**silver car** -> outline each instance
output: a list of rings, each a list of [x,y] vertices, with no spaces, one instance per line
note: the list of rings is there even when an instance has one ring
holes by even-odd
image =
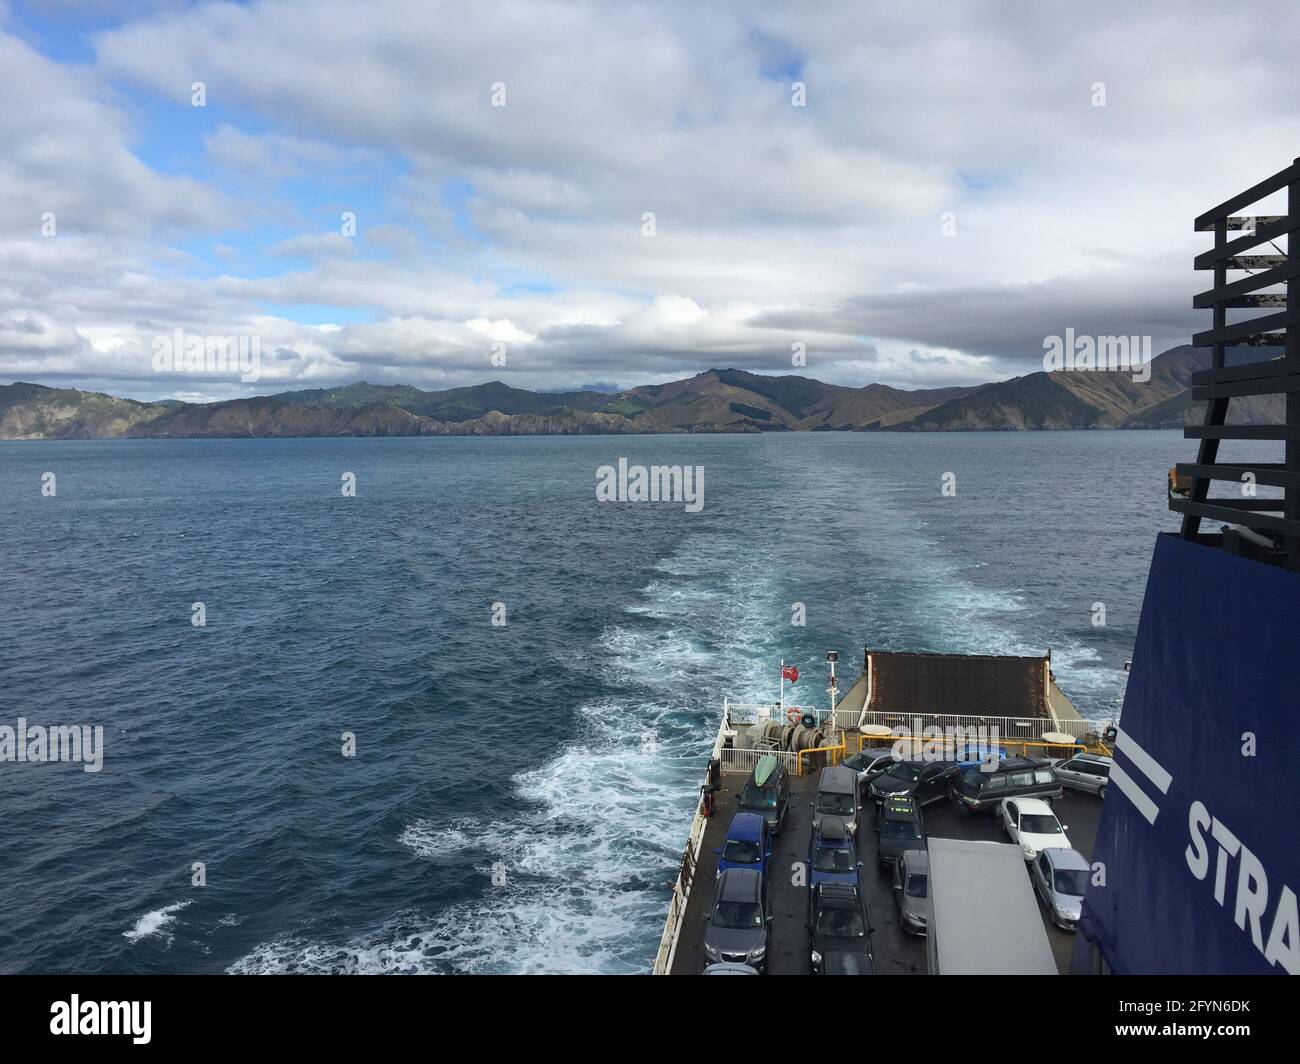
[[[1095,794],[1104,799],[1108,783],[1113,758],[1089,753],[1081,753],[1072,758],[1052,761],[1053,766],[1063,786],[1075,790]]]
[[[835,816],[842,820],[850,835],[855,837],[858,826],[860,797],[857,773],[843,766],[829,766],[821,770],[814,807],[813,827],[817,831],[824,816]]]
[[[746,964],[731,962],[718,962],[709,965],[704,969],[703,974],[711,976],[722,975],[760,975],[757,970]]]
[[[840,764],[857,772],[860,792],[864,791],[868,784],[892,765],[896,759],[891,749],[865,749],[844,759]]]
[[[905,850],[893,867],[893,891],[901,925],[905,931],[918,935],[927,935],[931,906],[928,886],[929,872],[927,851],[920,849]]]
[[[1091,870],[1087,860],[1074,849],[1045,849],[1030,864],[1030,877],[1036,891],[1047,907],[1053,923],[1064,930],[1075,931],[1080,918],[1082,901]]]

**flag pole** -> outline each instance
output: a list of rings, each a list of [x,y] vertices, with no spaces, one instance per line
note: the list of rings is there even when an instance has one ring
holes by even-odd
[[[783,715],[785,710],[784,701],[784,680],[785,668],[784,661],[782,658],[780,668],[780,711]]]

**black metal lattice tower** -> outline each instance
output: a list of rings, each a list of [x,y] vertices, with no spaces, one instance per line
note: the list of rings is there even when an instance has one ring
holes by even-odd
[[[1192,480],[1187,497],[1170,496],[1169,508],[1182,514],[1182,538],[1219,543],[1252,556],[1300,571],[1300,262],[1289,235],[1300,229],[1300,158],[1290,166],[1195,219],[1196,231],[1214,231],[1214,249],[1195,257],[1195,269],[1214,271],[1214,287],[1195,296],[1193,306],[1213,311],[1213,328],[1193,336],[1193,344],[1212,348],[1212,368],[1192,374],[1192,399],[1207,401],[1203,424],[1185,426],[1185,438],[1200,440],[1196,463],[1178,463],[1176,473]],[[1261,425],[1227,424],[1232,398],[1281,394],[1285,402],[1284,423]],[[1217,461],[1222,440],[1283,440],[1284,462],[1224,463]],[[1282,488],[1282,498],[1265,500],[1242,492],[1241,497],[1209,498],[1212,481],[1232,481],[1239,490],[1252,474],[1256,485]],[[1284,190],[1287,194],[1286,215],[1237,215],[1264,198]],[[1229,309],[1267,309],[1274,311],[1228,324]],[[1201,519],[1229,523],[1221,537],[1200,532]],[[1263,245],[1278,253],[1242,255]],[[1247,274],[1229,283],[1228,271]],[[1228,231],[1244,231],[1244,235],[1228,240]],[[1276,243],[1285,237],[1285,250]]]

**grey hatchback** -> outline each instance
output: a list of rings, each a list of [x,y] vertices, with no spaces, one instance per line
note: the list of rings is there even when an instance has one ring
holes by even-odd
[[[708,922],[703,941],[705,966],[720,963],[746,964],[760,971],[766,967],[768,934],[772,917],[767,912],[762,876],[757,870],[744,868],[728,868],[717,881],[714,904],[707,918]]]

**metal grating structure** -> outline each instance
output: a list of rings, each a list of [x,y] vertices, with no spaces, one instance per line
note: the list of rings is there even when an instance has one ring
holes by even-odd
[[[1196,257],[1195,269],[1213,271],[1213,288],[1194,296],[1193,307],[1212,310],[1212,328],[1193,336],[1194,345],[1212,348],[1212,368],[1192,374],[1192,398],[1207,402],[1203,424],[1185,426],[1185,438],[1200,440],[1196,462],[1176,465],[1177,476],[1191,480],[1185,498],[1170,494],[1169,509],[1182,514],[1182,538],[1219,545],[1237,553],[1300,571],[1300,258],[1292,253],[1290,237],[1300,225],[1300,162],[1299,158],[1288,167],[1195,219],[1195,230],[1214,232],[1214,248]],[[1261,425],[1227,424],[1229,406],[1233,398],[1272,395],[1284,396],[1284,423]],[[1283,461],[1262,463],[1218,462],[1220,443],[1225,440],[1284,441]],[[1240,214],[1279,191],[1287,193],[1286,215]],[[1238,497],[1210,498],[1210,487],[1214,481],[1232,482]],[[1282,489],[1280,498],[1259,498],[1242,486],[1250,483]],[[1272,311],[1229,324],[1229,310]],[[1221,534],[1202,533],[1202,521],[1224,522]],[[1229,281],[1229,273],[1246,275]],[[1276,242],[1285,238],[1285,250]]]

